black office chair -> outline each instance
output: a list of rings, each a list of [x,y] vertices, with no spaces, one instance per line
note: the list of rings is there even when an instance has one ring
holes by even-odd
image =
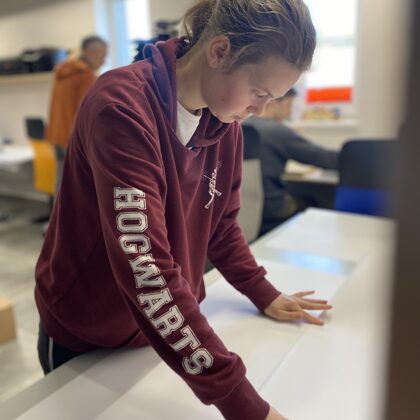
[[[43,120],[40,118],[26,118],[25,121],[27,134],[28,138],[41,141],[45,139],[45,126]]]
[[[244,156],[241,189],[241,208],[238,217],[238,221],[248,242],[251,242],[257,238],[261,227],[264,201],[260,155],[260,142],[258,133],[252,126],[242,125],[244,140]]]
[[[391,216],[391,184],[394,162],[396,151],[396,142],[391,140],[350,140],[344,144],[339,159],[339,184],[336,191],[335,208],[337,210],[355,213],[382,216]]]

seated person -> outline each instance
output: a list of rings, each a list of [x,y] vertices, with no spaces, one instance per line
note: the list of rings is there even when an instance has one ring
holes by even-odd
[[[327,169],[338,169],[338,151],[329,150],[314,144],[304,138],[282,123],[290,117],[293,99],[296,95],[296,91],[292,89],[283,97],[272,101],[268,104],[264,113],[259,117],[253,116],[247,119],[244,124],[253,126],[259,134],[261,145],[261,161],[263,180],[264,197],[263,220],[260,235],[264,234],[297,213],[314,204],[309,200],[302,197],[295,196],[288,192],[280,176],[284,171],[287,160],[292,159],[301,163],[312,165]]]

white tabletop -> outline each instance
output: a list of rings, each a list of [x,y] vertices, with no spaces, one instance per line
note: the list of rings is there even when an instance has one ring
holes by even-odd
[[[259,261],[266,267],[270,280],[281,290],[286,293],[304,289],[317,289],[317,295],[330,299],[335,309],[325,316],[325,327],[302,324],[279,323],[261,316],[249,301],[238,293],[214,272],[206,276],[215,279],[208,288],[208,296],[202,305],[202,311],[228,348],[242,356],[248,370],[248,377],[264,398],[290,419],[306,420],[375,420],[380,418],[383,378],[390,277],[392,260],[393,222],[383,219],[310,209],[256,242],[252,248]],[[215,408],[202,405],[180,378],[162,363],[151,348],[102,354],[95,360],[93,355],[87,369],[81,369],[77,359],[58,369],[30,389],[0,407],[7,419],[34,420],[45,418],[119,420],[138,418],[145,419],[220,419],[221,415]]]
[[[33,148],[29,145],[0,145],[0,169],[8,169],[13,170],[17,166],[29,161],[33,160]]]
[[[286,172],[282,175],[282,179],[289,182],[316,183],[332,185],[337,185],[339,181],[339,176],[338,171],[334,170],[328,170],[320,168],[310,167],[307,172],[302,173]]]
[[[285,181],[291,182],[312,183],[316,183],[333,185],[337,185],[339,181],[339,174],[337,170],[329,170],[316,167],[311,165],[303,164],[299,162],[292,160],[288,160],[286,164],[284,172],[281,177]]]

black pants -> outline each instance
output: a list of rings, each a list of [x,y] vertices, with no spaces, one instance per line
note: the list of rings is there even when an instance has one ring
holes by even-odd
[[[59,344],[50,337],[48,335],[43,327],[41,322],[39,326],[38,345],[38,355],[40,363],[45,374],[47,374],[58,367],[77,356],[81,355],[82,353],[71,350]]]

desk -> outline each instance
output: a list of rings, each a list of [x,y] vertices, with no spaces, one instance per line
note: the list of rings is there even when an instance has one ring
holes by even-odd
[[[310,167],[308,170],[302,173],[285,172],[282,177],[283,180],[289,182],[312,183],[316,183],[332,185],[334,186],[338,184],[339,178],[338,171],[322,169],[323,168]]]
[[[308,209],[253,244],[252,249],[258,260],[266,266],[269,278],[285,293],[306,289],[317,289],[318,295],[330,299],[335,309],[325,316],[325,327],[302,324],[279,323],[259,315],[251,303],[223,281],[215,270],[207,274],[208,296],[201,307],[215,330],[231,350],[240,354],[248,368],[248,378],[265,398],[283,414],[294,420],[376,420],[381,418],[382,389],[384,385],[386,335],[394,227],[392,222],[384,219],[313,209]],[[121,420],[138,418],[143,420],[180,419],[200,420],[221,419],[216,408],[203,406],[184,383],[148,348],[134,350],[92,353],[71,361],[1,406],[2,419],[37,420],[51,419],[70,420]]]
[[[282,178],[286,185],[287,191],[294,195],[309,199],[314,201],[318,207],[329,209],[333,209],[335,200],[335,190],[339,180],[339,176],[338,171],[332,170],[328,170],[298,163],[294,161],[288,161],[284,172]]]
[[[312,183],[316,183],[333,185],[337,185],[339,181],[339,175],[337,170],[328,170],[305,164],[295,161],[291,159],[287,161],[284,172],[282,176],[282,180],[289,182]]]
[[[33,160],[33,149],[28,145],[24,146],[8,145],[0,145],[0,171],[5,171],[14,174],[13,177],[19,172],[20,166],[22,164]],[[0,221],[9,219],[10,215],[9,213],[0,210]]]
[[[4,145],[0,147],[0,169],[14,171],[20,165],[26,162],[33,160],[34,155],[32,147],[28,145],[23,146],[11,145]]]

